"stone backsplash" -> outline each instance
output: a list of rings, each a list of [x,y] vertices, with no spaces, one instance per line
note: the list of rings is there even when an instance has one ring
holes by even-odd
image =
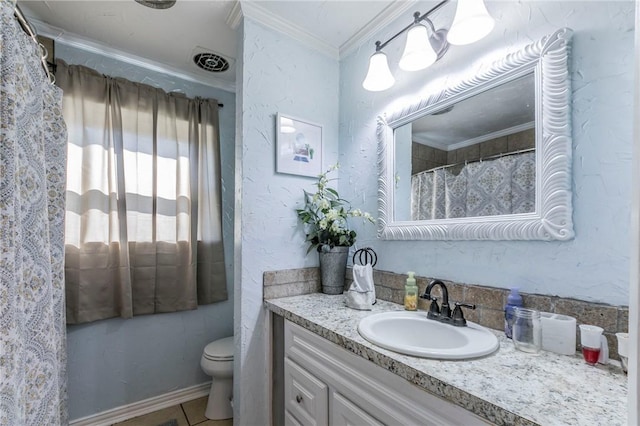
[[[628,307],[602,304],[555,296],[521,293],[525,307],[542,311],[572,316],[576,318],[578,324],[590,324],[602,327],[609,344],[610,357],[618,360],[616,332],[628,332]],[[495,330],[504,330],[504,307],[509,290],[472,284],[458,283],[442,279],[448,288],[450,304],[456,301],[477,305],[475,310],[465,309],[465,317],[469,320]],[[264,291],[263,298],[268,299],[320,292],[321,290],[319,268],[307,268],[265,272],[263,277]],[[399,304],[403,304],[405,283],[407,275],[384,271],[374,270],[374,281],[377,298]],[[423,294],[427,285],[433,278],[416,276],[416,280],[421,294]],[[344,289],[348,289],[352,281],[352,268],[348,268]],[[428,310],[429,304],[428,300],[419,299],[419,309]],[[440,296],[438,288],[432,295]],[[577,333],[577,345],[581,341]]]

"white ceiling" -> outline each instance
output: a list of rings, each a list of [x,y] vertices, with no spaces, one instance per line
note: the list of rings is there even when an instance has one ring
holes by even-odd
[[[173,8],[161,10],[145,7],[132,0],[19,0],[18,4],[40,34],[56,39],[57,43],[70,45],[136,63],[146,62],[155,69],[175,74],[228,90],[235,90],[236,27],[243,13],[280,31],[288,33],[328,55],[338,57],[345,54],[353,47],[382,26],[406,12],[409,20],[411,15],[408,11],[416,1],[360,0],[336,1],[299,0],[295,1],[243,1],[240,5],[228,0],[178,0]],[[201,70],[194,65],[192,58],[198,52],[212,52],[220,54],[232,62],[228,71],[214,74]]]

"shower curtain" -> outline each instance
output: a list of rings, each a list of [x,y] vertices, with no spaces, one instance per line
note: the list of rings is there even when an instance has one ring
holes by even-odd
[[[63,264],[63,240],[66,163],[66,131],[61,112],[62,91],[49,83],[41,64],[39,49],[35,43],[21,28],[14,17],[14,1],[0,0],[0,275],[0,425],[67,425],[66,364]]]
[[[535,211],[535,151],[520,154],[510,155],[495,159],[421,172],[412,176],[411,201],[412,220],[425,220],[527,213]]]

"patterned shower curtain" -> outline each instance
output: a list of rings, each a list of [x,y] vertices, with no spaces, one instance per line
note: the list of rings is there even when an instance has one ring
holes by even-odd
[[[535,208],[535,152],[527,152],[479,162],[422,172],[412,176],[411,206],[412,220],[426,220],[497,215],[527,213],[533,212]]]
[[[0,0],[0,269],[0,425],[67,425],[66,364],[66,348],[63,267],[63,244],[66,162],[66,129],[61,113],[61,90],[50,84],[41,65],[38,46],[23,31],[14,17],[14,1]]]

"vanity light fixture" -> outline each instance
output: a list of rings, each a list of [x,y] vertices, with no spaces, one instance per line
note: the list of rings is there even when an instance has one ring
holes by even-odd
[[[409,71],[414,71],[426,68],[436,62],[437,58],[437,54],[431,45],[426,27],[420,23],[416,23],[408,30],[407,39],[404,52],[399,62],[399,67],[404,70]]]
[[[406,42],[404,52],[398,66],[405,71],[415,71],[424,69],[431,65],[444,56],[450,44],[457,45],[470,44],[488,35],[494,26],[494,21],[487,11],[483,0],[458,0],[456,12],[451,29],[444,28],[436,30],[429,16],[451,1],[444,0],[422,15],[418,12],[414,12],[414,22],[406,27],[384,42],[376,41],[376,52],[370,57],[368,72],[362,84],[364,89],[371,91],[383,91],[394,85],[395,79],[390,71],[386,54],[381,50],[392,41],[407,31]],[[423,20],[428,26],[423,25]]]
[[[381,51],[380,43],[379,40],[376,44],[376,52],[370,57],[369,64],[369,69],[366,77],[362,84],[364,88],[369,91],[382,91],[388,89],[395,83],[395,79],[391,73],[388,63],[386,54]]]
[[[482,0],[458,0],[456,12],[453,23],[447,34],[447,39],[450,44],[457,45],[464,45],[473,43],[483,38],[490,33],[494,26],[494,20],[489,14]]]

